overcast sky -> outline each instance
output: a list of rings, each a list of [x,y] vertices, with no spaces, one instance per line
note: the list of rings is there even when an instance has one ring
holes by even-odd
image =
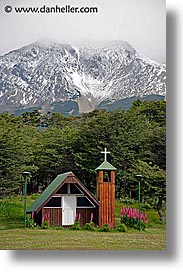
[[[0,54],[10,51],[31,43],[41,38],[49,38],[58,42],[65,43],[77,43],[90,40],[100,41],[107,40],[122,40],[127,41],[141,54],[157,61],[165,63],[166,61],[166,0],[75,0],[0,0]],[[21,14],[15,13],[14,7],[41,7],[44,5],[51,7],[57,5],[61,7],[67,5],[80,7],[85,6],[98,8],[98,13],[92,14],[61,14],[57,13]],[[8,5],[12,6],[12,12],[6,13],[3,8]]]

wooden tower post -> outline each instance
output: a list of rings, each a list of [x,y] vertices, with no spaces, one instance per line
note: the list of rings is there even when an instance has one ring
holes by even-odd
[[[104,161],[100,166],[95,169],[97,173],[96,178],[97,176],[97,191],[96,189],[97,199],[98,199],[100,203],[99,212],[99,226],[103,226],[105,224],[109,224],[112,229],[114,226],[114,220],[115,200],[115,170],[118,170],[108,162],[107,161],[107,153],[111,153],[107,151],[105,147],[105,151],[100,153],[104,153],[105,155]]]

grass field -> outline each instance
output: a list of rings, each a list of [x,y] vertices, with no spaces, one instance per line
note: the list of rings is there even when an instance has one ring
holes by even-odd
[[[124,233],[120,232],[105,232],[79,231],[75,231],[67,229],[63,230],[59,230],[49,229],[45,230],[37,229],[2,229],[0,232],[0,249],[8,250],[15,249],[35,249],[48,250],[52,249],[55,250],[59,249],[60,250],[69,249],[73,250],[77,249],[82,250],[127,250],[161,250],[166,249],[166,237],[165,230],[162,226],[158,228],[154,228],[148,229],[143,232],[128,232]]]
[[[145,231],[129,230],[126,232],[119,232],[114,230],[110,232],[106,232],[79,230],[80,231],[67,229],[62,230],[48,229],[23,229],[23,197],[16,197],[14,198],[8,198],[0,201],[0,249],[7,250],[25,249],[56,250],[131,250],[162,250],[166,249],[166,225],[159,223],[157,212],[153,210],[147,211],[150,222]],[[123,205],[118,201],[116,201],[116,209],[115,214],[117,224],[120,220],[119,215],[120,207]],[[35,198],[35,196],[31,197],[28,197],[28,206]]]

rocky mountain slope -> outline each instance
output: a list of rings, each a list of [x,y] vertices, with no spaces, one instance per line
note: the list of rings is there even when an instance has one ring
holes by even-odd
[[[63,45],[55,43],[44,43],[39,41],[37,42],[6,54],[0,57],[0,112],[8,111],[13,113],[17,110],[25,110],[37,107],[42,109],[43,111],[54,110],[55,106],[64,106],[67,104],[68,113],[72,114],[77,105],[79,112],[87,112],[92,110],[106,101],[110,104],[126,98],[138,97],[142,97],[150,95],[166,96],[166,68],[164,64],[160,64],[144,57],[140,56],[133,47],[126,42],[118,41],[107,42],[105,45],[76,47],[72,45]]]

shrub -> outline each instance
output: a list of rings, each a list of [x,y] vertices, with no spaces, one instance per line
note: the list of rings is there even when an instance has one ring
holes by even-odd
[[[43,221],[41,225],[41,229],[46,229],[50,228],[48,221],[44,220],[46,221]]]
[[[124,224],[129,228],[139,229],[139,211],[136,209],[128,207],[122,207],[121,210],[120,214],[121,222],[122,223]],[[148,222],[147,215],[145,213],[141,212],[140,219],[141,229],[144,230]]]
[[[136,201],[133,199],[128,198],[130,197],[125,197],[127,198],[120,199],[120,203],[121,202],[128,205],[134,204]]]
[[[94,222],[90,221],[90,222],[85,224],[84,227],[85,230],[94,231],[95,231],[95,226]]]
[[[127,228],[125,224],[123,223],[121,223],[118,227],[118,231],[121,232],[127,232]]]
[[[0,217],[0,221],[5,221],[9,219],[9,212],[7,206],[5,202],[0,200],[0,210],[1,214]]]
[[[37,225],[34,221],[34,219],[30,218],[32,219],[27,219],[26,222],[26,227],[33,229],[33,228],[37,227]]]
[[[107,232],[111,231],[111,229],[109,225],[110,224],[104,224],[100,229],[99,227],[99,231],[102,232]]]
[[[77,220],[75,220],[74,224],[69,228],[72,230],[81,230],[80,222]]]
[[[147,203],[142,204],[142,209],[149,210],[153,208],[152,205],[146,202]]]
[[[10,197],[11,198],[5,198],[0,200],[0,214],[1,212],[0,219],[2,221],[7,221],[18,220],[22,220],[23,218],[23,209],[22,205],[18,202],[17,203],[17,198],[16,196],[14,200],[14,198]]]

